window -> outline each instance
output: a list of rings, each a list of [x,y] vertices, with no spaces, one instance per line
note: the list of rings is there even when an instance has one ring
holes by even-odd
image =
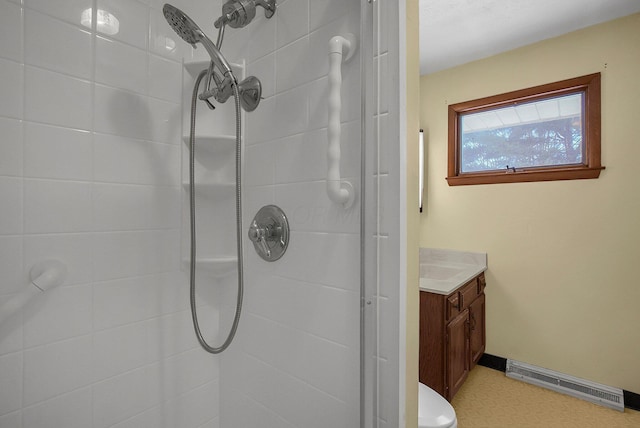
[[[603,167],[600,163],[600,75],[599,73],[481,99],[450,105],[449,114],[448,185],[463,185],[598,178]]]

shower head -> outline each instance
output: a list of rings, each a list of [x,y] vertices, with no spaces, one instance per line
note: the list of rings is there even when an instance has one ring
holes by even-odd
[[[210,55],[213,62],[221,71],[225,75],[229,74],[233,76],[230,65],[223,56],[220,51],[216,46],[205,34],[193,20],[178,8],[169,4],[165,4],[163,8],[163,13],[167,21],[176,33],[185,41],[195,47],[195,43],[201,43]]]
[[[185,41],[193,45],[201,41],[204,36],[204,34],[193,20],[192,20],[179,9],[169,4],[165,4],[163,8],[163,13],[167,21],[178,35]]]
[[[200,99],[206,101],[210,108],[214,108],[212,104],[207,101],[212,97],[223,104],[233,93],[233,86],[237,86],[242,107],[249,112],[255,110],[261,100],[261,82],[255,77],[251,76],[238,83],[228,63],[218,48],[204,33],[192,19],[179,9],[169,4],[164,4],[163,12],[166,19],[175,32],[184,40],[195,47],[195,43],[201,43],[210,55],[213,64],[208,70],[207,85],[204,91],[199,95]],[[216,84],[216,88],[210,89],[209,83],[213,77]],[[213,65],[221,72],[222,76],[216,74]]]

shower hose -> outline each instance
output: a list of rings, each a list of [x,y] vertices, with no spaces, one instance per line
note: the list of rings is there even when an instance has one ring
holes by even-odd
[[[196,107],[198,89],[203,78],[207,74],[207,70],[203,70],[197,78],[194,87],[191,103],[190,130],[189,143],[190,157],[189,161],[190,183],[189,187],[190,197],[190,238],[191,242],[190,267],[190,297],[191,311],[194,329],[200,345],[209,353],[216,354],[223,352],[231,343],[236,333],[240,317],[242,305],[244,284],[243,275],[242,221],[241,190],[241,117],[239,93],[237,84],[233,84],[233,88],[235,103],[236,129],[236,143],[235,147],[236,153],[236,214],[238,286],[237,301],[233,323],[225,341],[218,347],[214,347],[208,344],[202,334],[199,326],[196,308],[195,286],[196,278],[196,232],[195,209],[195,141]]]

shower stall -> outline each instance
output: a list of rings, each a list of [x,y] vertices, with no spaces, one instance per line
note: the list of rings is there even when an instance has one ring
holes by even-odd
[[[176,19],[185,14],[212,40],[191,39],[167,18],[160,0],[0,0],[0,198],[0,428],[107,428],[231,428],[398,427],[402,419],[404,387],[400,274],[400,223],[399,82],[400,11],[392,2],[361,0],[173,0],[169,15]],[[350,40],[351,52],[334,65],[341,83],[330,77],[330,39]],[[222,352],[206,353],[193,330],[193,317],[198,319],[202,339],[214,348],[229,339]],[[282,213],[288,228],[286,239],[273,236],[271,221]],[[200,78],[194,132],[190,139],[192,90]],[[192,249],[190,205],[194,205],[197,252]],[[335,193],[347,188],[351,202],[342,204]],[[245,106],[236,121],[235,91]],[[211,60],[221,73],[211,79]],[[190,155],[195,169],[190,183]],[[192,277],[195,296],[188,295]],[[342,107],[337,117],[329,108]]]

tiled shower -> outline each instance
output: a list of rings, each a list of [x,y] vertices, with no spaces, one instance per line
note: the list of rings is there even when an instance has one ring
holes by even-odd
[[[174,34],[162,15],[162,0],[0,0],[0,307],[29,287],[29,269],[40,260],[57,259],[69,270],[63,285],[36,296],[0,323],[0,428],[204,427],[346,427],[369,426],[394,427],[399,419],[400,351],[398,335],[401,314],[398,281],[399,216],[398,103],[389,89],[397,78],[397,54],[387,47],[397,45],[397,8],[388,3],[351,0],[281,0],[272,20],[259,13],[253,23],[241,30],[227,29],[221,52],[263,81],[263,99],[255,112],[243,114],[244,150],[243,234],[261,206],[276,203],[290,216],[291,240],[286,255],[274,264],[261,260],[245,238],[245,299],[238,333],[230,349],[215,357],[201,350],[194,335],[189,310],[185,188],[189,98],[193,79],[182,64],[207,59],[203,48],[194,51]],[[354,60],[343,66],[343,132],[342,173],[359,191],[355,206],[347,210],[331,202],[326,196],[327,44],[330,37],[347,32],[366,38]],[[211,275],[199,273],[199,316],[214,343],[225,333],[234,303],[235,275]],[[214,39],[213,21],[220,15],[221,1],[175,0],[171,3],[185,11]],[[200,115],[227,115],[233,100],[211,112],[200,102]],[[225,227],[233,227],[233,221],[211,218]]]

